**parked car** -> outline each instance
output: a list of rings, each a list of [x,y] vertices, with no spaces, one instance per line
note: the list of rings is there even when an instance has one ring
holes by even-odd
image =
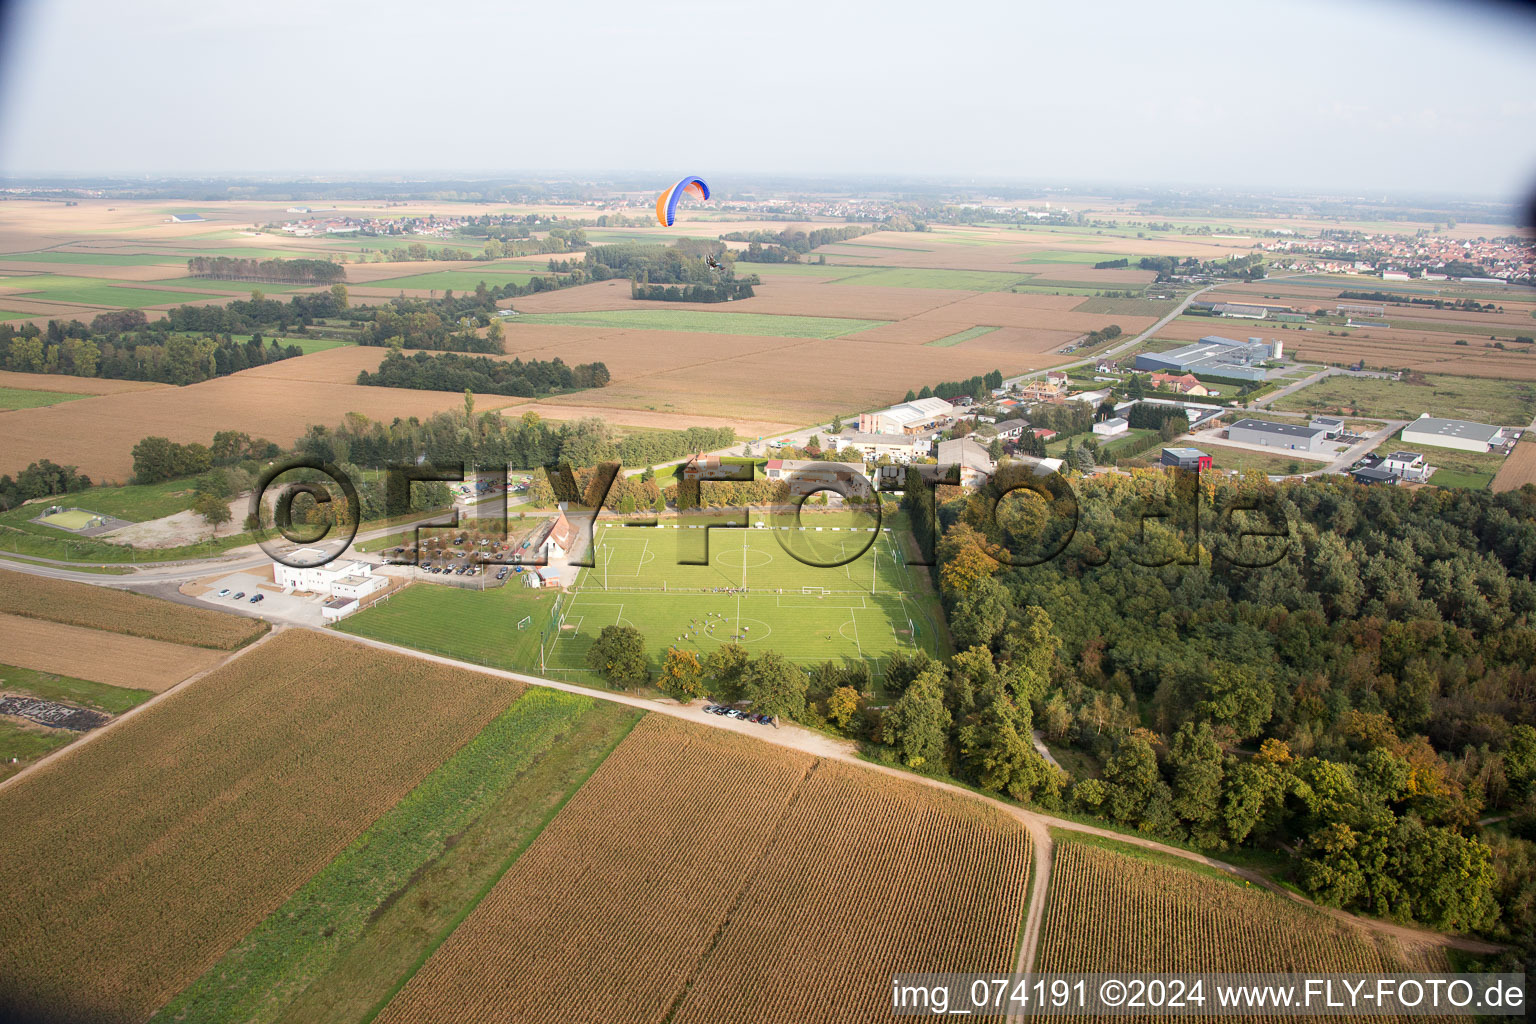
[[[245,597],[245,593],[242,591],[240,592],[236,592],[233,596],[233,600],[239,600]]]
[[[255,604],[261,602],[264,598],[265,595],[261,594],[256,594],[249,599],[249,603]]]
[[[230,595],[231,591],[227,589],[222,589],[218,592],[217,596],[222,598]]]

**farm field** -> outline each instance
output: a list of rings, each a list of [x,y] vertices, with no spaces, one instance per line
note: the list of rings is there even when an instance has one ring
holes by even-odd
[[[194,1022],[305,1020],[318,1013],[362,1019],[429,950],[430,944],[481,891],[495,881],[508,856],[520,850],[639,718],[642,712],[558,691],[530,689],[379,818],[192,985],[158,1013],[155,1019]]]
[[[0,387],[0,411],[34,408],[76,400],[87,396],[77,393]]]
[[[1492,489],[1496,492],[1503,492],[1518,489],[1526,484],[1536,484],[1536,442],[1524,439],[1505,460],[1504,465],[1492,481]]]
[[[213,667],[224,657],[220,651],[14,615],[0,613],[0,656],[11,664],[28,669],[91,680],[99,684],[158,693],[196,673]],[[191,612],[199,610],[177,605],[171,606]]]
[[[1002,290],[1025,279],[1029,275],[987,271],[877,267],[852,271],[835,279],[834,283],[841,285],[852,284],[866,286],[984,291]]]
[[[967,330],[949,336],[925,343],[929,347],[949,348],[1000,329],[996,327],[974,327]]]
[[[889,978],[899,972],[1012,972],[1030,874],[1029,840],[1021,824],[1002,810],[912,782],[884,778],[859,767],[822,760],[806,778],[719,940],[696,972],[671,1019],[681,1024],[878,1020],[889,1014]]]
[[[879,325],[882,321],[834,317],[796,316],[744,313],[706,312],[689,309],[641,309],[630,311],[601,310],[583,313],[527,313],[513,319],[509,333],[509,345],[514,344],[516,331],[524,324],[560,324],[642,330],[682,331],[777,337],[832,339]]]
[[[115,284],[101,279],[48,274],[40,275],[0,277],[0,302],[5,298],[34,298],[48,301],[115,308],[140,308],[149,306],[178,304],[209,298],[205,293],[141,288]]]
[[[267,623],[126,592],[8,571],[0,579],[0,613],[43,620],[172,643],[227,651],[239,648],[267,631]]]
[[[531,270],[499,268],[495,270],[475,271],[443,271],[357,283],[351,287],[362,289],[380,289],[414,291],[438,291],[473,292],[482,281],[489,287],[505,284],[508,280],[525,281],[536,275]]]
[[[1058,833],[1037,970],[1043,973],[1120,972],[1297,972],[1318,971],[1375,973],[1450,970],[1439,950],[1405,948],[1393,940],[1379,939],[1319,911],[1213,871],[1180,866],[1177,861],[1110,841],[1082,840],[1072,833]]]
[[[1348,409],[1355,415],[1388,419],[1413,420],[1425,412],[1440,418],[1464,419],[1492,424],[1525,427],[1536,417],[1536,384],[1513,380],[1493,380],[1433,374],[1423,376],[1423,383],[1336,375],[1274,401],[1273,408],[1299,412],[1336,412]]]
[[[229,948],[510,704],[520,691],[513,684],[377,652],[306,631],[290,631],[274,638],[0,791],[0,815],[14,826],[0,856],[0,1004],[77,1021],[142,1020],[218,960]],[[90,821],[88,836],[76,823]]]
[[[110,685],[79,678],[7,664],[0,664],[0,688],[7,692],[16,692],[47,700],[56,700],[114,714],[121,713],[139,705],[154,695],[148,689],[136,689],[123,685]],[[5,657],[14,657],[8,650]]]
[[[79,395],[101,395],[168,388],[174,386],[155,382],[123,380],[109,378],[79,377],[65,375],[0,371],[0,388],[11,390],[30,390],[59,391]]]
[[[896,780],[718,730],[649,714],[379,1015],[379,1022],[481,1020],[490,1012],[507,1021],[548,1020],[553,1014],[582,1020],[864,1020],[885,1000],[893,963],[919,970],[1003,969],[1013,964],[1026,889],[1029,845],[1021,827],[1000,812]],[[665,827],[615,830],[610,823],[618,814],[631,822],[666,822]],[[578,964],[586,983],[574,991],[555,984]],[[646,899],[616,899],[608,894],[645,889]]]

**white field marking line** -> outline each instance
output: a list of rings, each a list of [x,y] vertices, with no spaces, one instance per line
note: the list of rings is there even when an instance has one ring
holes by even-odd
[[[862,646],[859,640],[856,618],[850,608],[850,622],[853,626],[855,643],[858,650],[859,656],[862,660]]]

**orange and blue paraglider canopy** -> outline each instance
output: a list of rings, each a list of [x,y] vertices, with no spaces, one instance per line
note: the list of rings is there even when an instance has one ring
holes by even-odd
[[[659,195],[656,204],[656,213],[658,221],[665,226],[672,226],[677,205],[684,192],[691,193],[701,199],[707,200],[710,195],[709,187],[703,179],[698,177],[686,177]]]

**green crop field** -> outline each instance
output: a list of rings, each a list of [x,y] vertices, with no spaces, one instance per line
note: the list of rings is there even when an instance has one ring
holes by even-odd
[[[1440,418],[1462,419],[1508,426],[1527,426],[1536,415],[1536,385],[1526,382],[1425,374],[1425,384],[1335,375],[1275,401],[1274,409],[1307,412],[1352,408],[1357,416],[1414,420],[1424,412]]]
[[[592,566],[581,570],[571,594],[520,587],[515,576],[503,587],[480,591],[418,583],[338,625],[341,630],[502,668],[539,671],[541,643],[546,674],[596,682],[584,663],[585,652],[604,625],[625,624],[640,629],[657,668],[668,646],[680,646],[704,656],[725,643],[740,643],[753,653],[771,649],[801,664],[848,658],[874,661],[903,648],[939,651],[939,607],[919,570],[904,565],[896,538],[906,529],[898,517],[888,517],[878,534],[842,514],[806,515],[803,529],[777,529],[778,522],[754,516],[752,529],[704,529],[702,524],[663,520],[660,527],[599,526]],[[846,566],[807,565],[780,544],[821,563],[852,557]],[[678,564],[703,560],[708,535],[708,564]],[[516,628],[523,616],[533,617],[528,628]]]
[[[995,331],[1000,328],[990,326],[978,326],[925,344],[929,347],[952,347],[966,341]]]
[[[783,276],[802,277],[820,277],[832,279],[844,277],[851,273],[857,273],[860,268],[827,264],[801,263],[748,263],[738,260],[735,265],[736,276],[741,277],[756,274],[766,279]]]
[[[535,276],[533,271],[518,273],[507,270],[487,271],[467,270],[463,271],[441,271],[355,284],[351,287],[366,288],[381,288],[411,290],[453,290],[457,292],[473,292],[482,281],[489,287],[504,285],[513,279],[519,282],[528,280]],[[542,274],[550,273],[546,269]]]
[[[4,310],[0,310],[0,321],[5,321],[23,319],[40,315],[35,313],[27,313]]]
[[[353,346],[355,342],[321,338],[290,336],[276,340],[284,347],[295,345],[301,348],[306,356],[307,355],[339,347]]]
[[[0,685],[7,691],[19,691],[41,699],[61,701],[97,709],[113,714],[118,714],[135,707],[155,695],[149,691],[107,684],[35,670],[0,664]]]
[[[0,410],[28,409],[52,405],[87,397],[86,395],[63,392],[4,388],[0,388]]]
[[[18,296],[23,295],[45,301],[77,303],[118,308],[136,308],[155,305],[189,302],[208,298],[208,295],[194,292],[165,291],[116,285],[104,280],[51,274],[11,277],[0,277],[0,286]]]
[[[28,728],[8,720],[0,720],[0,781],[25,768],[27,764],[71,742],[76,736],[68,731],[48,729],[41,727]]]
[[[1090,297],[1072,308],[1074,312],[1114,315],[1161,317],[1173,309],[1177,304],[1171,300],[1158,300],[1135,298],[1120,298]]]
[[[881,267],[858,270],[837,279],[835,284],[891,287],[991,291],[1001,290],[1025,280],[1026,275],[1003,272],[918,268]]]
[[[1122,253],[1055,250],[1039,251],[1015,262],[1026,264],[1085,264],[1091,267],[1095,263],[1125,259],[1133,263],[1132,257]]]
[[[756,336],[832,339],[878,326],[886,321],[828,317],[699,311],[686,309],[672,310],[647,309],[643,310],[602,311],[561,313],[525,314],[509,320],[512,329],[523,323],[714,333]]]
[[[173,265],[181,262],[181,258],[171,254],[119,253],[90,253],[51,251],[28,253],[9,253],[0,255],[0,261],[108,266]]]
[[[156,287],[175,287],[214,292],[228,292],[245,299],[252,290],[259,290],[265,295],[292,292],[309,285],[274,283],[238,280],[223,280],[206,278],[182,277],[153,282]]]

